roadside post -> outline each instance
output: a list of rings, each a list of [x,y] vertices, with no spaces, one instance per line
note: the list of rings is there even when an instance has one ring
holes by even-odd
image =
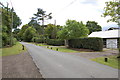
[[[22,45],[22,50],[24,50],[24,45]]]
[[[52,50],[52,47],[51,48]]]
[[[58,48],[56,48],[56,51],[58,51]]]
[[[108,58],[105,58],[105,62],[108,62]]]

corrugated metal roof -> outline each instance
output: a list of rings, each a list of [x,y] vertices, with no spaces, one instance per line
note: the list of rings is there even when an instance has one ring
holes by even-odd
[[[107,38],[118,38],[119,37],[120,39],[120,30],[110,30],[108,31],[101,31],[97,32],[93,32],[87,37],[94,37]]]

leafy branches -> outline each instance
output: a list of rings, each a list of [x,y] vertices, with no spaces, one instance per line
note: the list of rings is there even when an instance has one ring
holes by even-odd
[[[120,1],[118,0],[114,1],[110,1],[105,3],[106,5],[106,7],[104,7],[104,11],[105,11],[102,16],[104,17],[109,16],[112,18],[110,19],[108,19],[107,22],[111,22],[110,21],[114,22],[119,23],[118,20],[119,18],[120,20],[120,15],[119,17],[120,13]]]

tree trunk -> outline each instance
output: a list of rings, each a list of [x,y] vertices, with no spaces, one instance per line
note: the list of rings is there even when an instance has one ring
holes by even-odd
[[[67,39],[63,40],[65,41],[65,46],[68,47],[69,47],[68,44],[68,40]]]

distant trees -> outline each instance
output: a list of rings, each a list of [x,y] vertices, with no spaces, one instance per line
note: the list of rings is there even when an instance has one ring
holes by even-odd
[[[32,27],[28,27],[30,28],[27,28],[23,34],[23,40],[28,42],[32,41],[32,38],[36,36],[36,30]]]
[[[43,31],[43,29],[39,22],[35,19],[33,18],[35,17],[32,17],[30,23],[29,21],[28,25],[34,27],[39,35],[42,35]]]
[[[89,34],[96,31],[101,31],[102,29],[100,25],[98,25],[98,23],[94,21],[87,21],[86,26],[89,30]]]
[[[74,20],[68,20],[67,19],[66,24],[61,31],[58,32],[58,37],[62,39],[71,39],[83,37],[87,37],[89,33],[89,29],[84,25],[82,21],[80,22],[78,22]]]
[[[45,39],[47,37],[48,37],[46,32],[45,34],[45,28],[44,21],[52,18],[51,14],[53,13],[46,14],[46,10],[45,12],[44,10],[40,8],[36,9],[38,10],[36,14],[34,14],[34,17],[32,17],[29,23],[25,25],[24,24],[20,31],[18,35],[21,39],[19,40],[28,41],[32,41],[30,40],[34,37]],[[42,25],[41,25],[39,21],[42,21]]]
[[[56,39],[57,37],[57,32],[60,31],[61,27],[62,29],[62,26],[58,26],[57,24],[57,26],[52,24],[48,24],[46,28],[45,29],[45,33],[48,37],[48,38],[52,39]]]
[[[20,29],[16,28],[15,30],[14,28],[13,35],[17,40],[20,40],[20,37],[18,35],[20,31]]]
[[[26,30],[29,26],[30,25],[27,24],[23,25],[19,33],[18,34],[19,37],[21,41],[24,40],[23,35],[24,34]]]

